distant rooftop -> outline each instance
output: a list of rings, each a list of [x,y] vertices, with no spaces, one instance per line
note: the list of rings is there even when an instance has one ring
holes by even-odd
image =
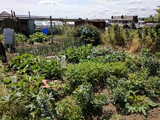
[[[7,13],[9,12],[4,11],[0,13],[0,20],[4,20],[3,19],[11,17],[11,14]]]
[[[148,27],[152,27],[153,28],[157,26],[159,24],[157,23],[146,23],[145,26]]]
[[[128,16],[124,15],[126,16],[123,15],[121,16],[111,16],[111,20],[119,20],[117,21],[122,20],[132,20],[136,17],[139,17],[137,16]]]

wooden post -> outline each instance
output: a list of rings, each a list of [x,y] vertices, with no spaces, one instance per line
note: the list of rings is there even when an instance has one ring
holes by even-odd
[[[29,20],[31,18],[30,11],[28,11],[29,16]]]
[[[14,16],[15,18],[16,16],[15,11],[13,12]]]
[[[13,11],[11,9],[11,15],[13,21]]]
[[[52,21],[52,16],[50,16],[50,24],[51,36],[51,42],[53,46],[53,34]]]
[[[28,11],[29,17],[27,24],[28,22],[28,28],[29,30],[28,29],[29,35],[31,34],[30,27],[30,17],[31,19],[30,11]]]

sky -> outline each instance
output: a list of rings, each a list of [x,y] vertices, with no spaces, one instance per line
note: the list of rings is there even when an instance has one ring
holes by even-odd
[[[147,17],[151,15],[155,15],[156,13],[155,9],[159,6],[160,6],[160,0],[0,0],[0,12],[5,11],[9,12],[9,14],[11,10],[15,11],[16,14],[21,15],[28,15],[28,11],[30,11],[31,15],[44,16],[51,16],[54,18],[80,18],[99,19],[107,19],[112,17],[110,16],[121,15],[137,15],[140,17]]]

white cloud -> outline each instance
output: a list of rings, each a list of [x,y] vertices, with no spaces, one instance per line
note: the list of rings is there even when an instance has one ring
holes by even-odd
[[[143,3],[142,0],[132,0],[128,3],[132,4]]]
[[[6,10],[10,12],[10,10],[14,10],[18,14],[28,14],[28,10],[29,12],[30,10],[32,15],[38,15],[47,16],[51,15],[54,17],[60,17],[77,18],[87,18],[85,17],[91,18],[95,18],[93,17],[100,18],[110,18],[110,16],[115,15],[136,14],[142,16],[151,15],[149,14],[154,14],[157,7],[157,3],[159,3],[159,0],[0,0],[0,11]]]
[[[56,1],[52,0],[43,0],[39,1],[39,4],[56,4]]]

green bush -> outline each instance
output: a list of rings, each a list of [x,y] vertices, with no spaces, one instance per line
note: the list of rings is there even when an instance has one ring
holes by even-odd
[[[62,26],[55,26],[53,27],[54,35],[62,35],[63,33],[63,31]]]
[[[79,39],[86,44],[99,45],[101,43],[100,30],[99,32],[98,28],[94,27],[95,26],[89,25],[88,24],[77,28],[74,33],[74,37],[77,39]]]
[[[66,57],[67,62],[74,63],[78,63],[82,60],[87,58],[91,53],[92,51],[92,47],[93,49],[92,45],[88,45],[86,46],[82,46],[78,48],[73,49],[75,48],[70,48],[65,51],[62,52],[58,55],[65,55]]]
[[[92,101],[93,106],[93,110],[96,111],[101,111],[102,110],[102,106],[107,104],[108,103],[107,99],[108,99],[106,94],[102,93],[96,93],[94,96],[93,103]]]
[[[90,111],[92,110],[92,104],[94,97],[94,95],[92,89],[92,85],[89,83],[83,83],[83,84],[78,86],[73,92],[73,96],[75,97],[77,104],[81,106],[82,109],[84,114],[85,114]]]
[[[135,113],[141,113],[146,116],[148,111],[149,110],[153,107],[156,107],[157,105],[157,104],[148,98],[148,97],[140,95],[136,95],[136,92],[130,91],[129,90],[126,94],[125,99],[125,103],[126,101],[125,107],[127,111],[127,113],[132,113],[130,114]]]
[[[150,52],[151,51],[147,49],[143,49],[141,54],[142,60],[142,68],[144,69],[148,69],[150,75],[155,76],[153,75],[158,75],[160,72],[160,61]]]
[[[146,80],[144,84],[145,84],[145,90],[148,97],[153,97],[157,98],[160,97],[160,86],[159,88],[160,84],[159,77],[155,76],[157,77],[150,77]]]
[[[157,77],[154,77],[148,78],[148,74],[147,70],[143,70],[135,73],[129,74],[129,76],[126,80],[126,78],[122,78],[119,80],[114,78],[112,79],[116,82],[112,82],[111,79],[112,85],[111,89],[115,103],[117,107],[117,108],[121,108],[127,112],[125,113],[140,113],[144,115],[147,115],[148,110],[152,109],[152,108],[157,106],[157,104],[151,99],[152,97],[157,98],[159,93],[159,88],[156,88],[160,85],[159,84]],[[154,82],[152,81],[155,80]],[[150,92],[149,90],[150,88]]]
[[[94,86],[92,87],[99,86],[100,86],[104,84],[108,73],[107,73],[105,64],[93,62],[87,61],[89,62],[85,62],[73,65],[69,65],[67,69],[64,74],[64,79],[67,83],[68,80],[71,87],[71,89],[73,89],[79,85],[80,85],[85,82],[91,83]]]
[[[126,67],[124,62],[113,62],[115,63],[112,62],[110,63],[105,64],[108,65],[106,67],[110,74],[110,75],[115,76],[119,78],[125,77],[129,76],[126,74],[128,73],[128,69]]]
[[[71,96],[69,96],[60,101],[56,103],[56,108],[58,116],[59,114],[59,119],[70,120],[80,120],[84,119],[83,117],[82,108],[78,105],[76,104],[76,100]]]
[[[85,83],[85,81],[83,84],[78,86],[73,92],[73,97],[75,98],[78,105],[81,106],[83,113],[83,114],[86,118],[89,114],[93,114],[95,112],[101,112],[102,108],[102,106],[106,104],[107,102],[107,98],[105,94],[100,93],[100,94],[98,93],[94,94],[92,87],[93,86],[89,83]]]
[[[60,61],[53,60],[49,60],[44,58],[35,56],[30,54],[22,54],[24,55],[14,57],[11,61],[11,65],[10,63],[11,68],[15,71],[18,71],[19,74],[37,75],[40,75],[46,77],[44,78],[55,79],[60,79],[62,74],[63,69],[61,68]]]
[[[21,76],[17,76],[17,82],[12,82],[12,79],[14,78],[8,78],[4,80],[4,82],[8,90],[6,96],[0,98],[0,118],[7,119],[48,119],[52,119],[56,118],[55,103],[54,96],[54,92],[51,90],[44,89],[40,88],[39,87],[43,78],[44,77],[38,76],[29,76],[25,74]]]
[[[25,35],[18,33],[14,35],[15,42],[16,44],[23,43],[27,41],[27,37]]]
[[[47,35],[43,34],[45,33],[39,32],[38,32],[34,33],[34,34],[29,36],[30,38],[29,37],[29,42],[38,42],[42,43],[48,41],[48,39]]]
[[[125,44],[124,36],[123,35],[123,31],[124,31],[122,27],[117,24],[114,25],[108,28],[108,36],[110,44],[114,46],[118,45],[119,46],[124,46]]]

